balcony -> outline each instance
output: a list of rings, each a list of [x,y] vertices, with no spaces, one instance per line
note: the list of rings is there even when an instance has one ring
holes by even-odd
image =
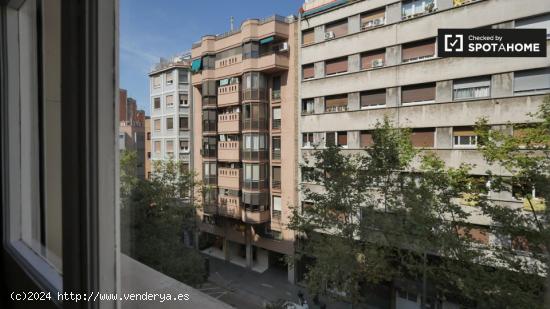
[[[240,190],[240,185],[241,181],[240,177],[240,169],[230,168],[219,168],[218,171],[218,186],[221,187],[229,189]]]
[[[242,214],[242,221],[246,223],[254,224],[258,224],[263,223],[270,221],[270,211],[268,210],[257,210],[245,209]]]
[[[232,56],[222,59],[215,61],[216,74],[216,78],[220,78],[235,75],[241,73],[242,54]]]
[[[218,106],[221,107],[234,105],[238,105],[240,102],[240,95],[239,97],[241,86],[240,88],[240,84],[232,84],[228,85],[222,86],[218,88]]]
[[[222,114],[218,115],[218,133],[220,134],[224,134],[239,133],[240,131],[240,113],[229,113],[227,114]]]
[[[218,214],[223,216],[237,219],[241,219],[242,217],[240,206],[240,201],[239,197],[231,196],[224,196],[220,195],[219,198]]]
[[[218,160],[220,161],[224,161],[235,162],[240,160],[240,142],[236,141],[221,141],[219,142],[218,143]]]
[[[274,72],[282,70],[287,70],[289,66],[289,60],[288,53],[280,53],[272,52],[274,53],[265,54],[258,58],[251,58],[243,60],[242,65],[242,71],[246,72],[247,71],[256,70],[268,73]]]

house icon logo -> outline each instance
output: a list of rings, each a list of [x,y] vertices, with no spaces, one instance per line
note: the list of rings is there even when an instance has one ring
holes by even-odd
[[[444,39],[444,46],[445,52],[463,52],[463,43],[464,45],[463,39],[463,35],[461,34],[445,34]]]

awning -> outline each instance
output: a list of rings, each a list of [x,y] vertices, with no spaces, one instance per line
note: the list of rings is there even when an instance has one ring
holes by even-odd
[[[274,41],[274,36],[270,36],[272,37],[268,37],[260,40],[259,43],[261,45],[269,43],[273,41]]]
[[[199,58],[192,61],[191,70],[193,72],[197,72],[201,70],[202,64],[202,60],[203,59]]]

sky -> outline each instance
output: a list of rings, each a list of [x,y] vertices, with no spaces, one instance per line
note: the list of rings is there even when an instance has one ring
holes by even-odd
[[[151,114],[148,102],[149,94],[148,73],[153,64],[159,61],[159,57],[166,57],[190,50],[192,43],[200,40],[203,35],[210,34],[219,34],[230,30],[230,17],[233,15],[235,28],[239,27],[242,21],[251,18],[263,18],[275,14],[287,16],[292,14],[296,15],[304,0],[153,0],[120,0],[120,87],[128,90],[128,96],[137,100],[138,108],[145,110],[147,115]]]

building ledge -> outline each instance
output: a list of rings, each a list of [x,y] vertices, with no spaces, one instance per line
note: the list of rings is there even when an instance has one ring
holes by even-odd
[[[190,308],[216,309],[221,308],[234,308],[192,287],[180,282],[161,273],[139,262],[122,253],[120,258],[121,262],[122,274],[121,293],[127,293],[142,294],[146,292],[150,294],[171,294],[172,299],[180,294],[189,294],[189,300],[185,301],[166,301],[162,303],[158,301],[123,301],[120,308],[138,308],[142,309],[165,308],[171,309]]]

